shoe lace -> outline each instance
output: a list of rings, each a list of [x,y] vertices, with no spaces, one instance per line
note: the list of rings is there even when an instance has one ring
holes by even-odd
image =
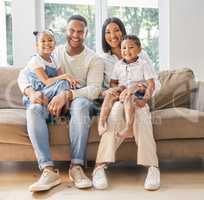
[[[73,170],[73,172],[75,179],[79,180],[82,179],[87,179],[87,178],[84,173],[81,167],[74,167]]]

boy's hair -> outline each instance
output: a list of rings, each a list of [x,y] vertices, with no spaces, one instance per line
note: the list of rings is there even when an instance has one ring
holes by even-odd
[[[141,49],[141,43],[139,38],[135,35],[126,35],[123,37],[123,41],[129,39],[129,40],[133,40],[139,49],[140,47]]]
[[[54,33],[52,29],[46,29],[42,31],[33,31],[33,34],[36,38],[36,43],[38,40],[40,35],[42,34],[46,34],[50,36],[55,40]]]
[[[86,25],[84,26],[87,27],[87,22],[85,18],[83,16],[79,15],[72,15],[67,21],[67,25],[70,21],[75,20],[77,20],[82,22]]]

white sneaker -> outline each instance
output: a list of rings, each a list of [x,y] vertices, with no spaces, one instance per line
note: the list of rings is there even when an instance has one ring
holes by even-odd
[[[48,190],[55,186],[60,184],[61,183],[61,179],[59,173],[59,171],[57,170],[53,171],[48,169],[44,169],[42,174],[41,175],[41,176],[38,181],[34,183],[31,186],[30,184],[29,190],[32,192],[43,191]]]
[[[92,177],[92,182],[95,189],[100,189],[98,190],[106,189],[108,187],[108,183],[105,171],[104,168],[106,167],[103,165],[96,167],[93,172]]]
[[[152,191],[154,190],[158,190],[160,186],[160,172],[158,168],[153,166],[149,167],[147,175],[144,186],[144,189]]]
[[[74,182],[75,187],[79,188],[80,189],[92,187],[92,183],[90,179],[86,176],[81,167],[82,166],[77,165],[72,167],[69,170],[69,176],[70,180]]]

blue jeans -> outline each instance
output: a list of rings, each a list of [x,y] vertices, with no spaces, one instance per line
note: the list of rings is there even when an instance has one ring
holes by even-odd
[[[80,97],[73,100],[70,107],[70,115],[71,117],[69,125],[71,160],[72,164],[79,164],[83,165],[84,164],[86,148],[89,132],[91,122],[91,118],[94,114],[94,103],[86,98]],[[48,129],[46,121],[48,118],[48,112],[46,107],[42,105],[36,104],[30,104],[26,110],[27,124],[27,128],[30,139],[34,149],[35,154],[37,158],[38,163],[41,170],[48,166],[52,166],[54,165],[52,160],[49,146],[48,133]]]
[[[44,87],[40,92],[41,92],[47,97],[49,102],[50,102],[53,97],[59,94],[63,91],[70,89],[70,87],[69,83],[65,80],[60,80],[56,81],[53,85]],[[23,96],[23,104],[27,109],[30,104],[30,101],[28,96]]]
[[[43,93],[44,95],[48,97],[48,98],[49,103],[51,99],[56,95],[65,90],[70,89],[70,84],[65,80],[60,80],[56,81],[53,85],[49,86],[46,86],[43,82],[39,80],[36,74],[28,68],[27,69],[24,73],[26,73],[26,78],[27,76],[28,81],[31,85],[31,86],[35,91],[39,91]],[[45,66],[45,72],[49,78],[57,76],[57,73],[56,68],[51,67],[49,66]],[[30,102],[29,98],[27,96],[23,96],[23,103],[26,108],[29,106]]]

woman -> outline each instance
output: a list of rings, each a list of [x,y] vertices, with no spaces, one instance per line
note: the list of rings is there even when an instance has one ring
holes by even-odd
[[[148,171],[144,186],[145,189],[150,190],[157,190],[160,185],[160,173],[158,167],[158,160],[156,152],[156,145],[153,137],[153,133],[151,121],[151,117],[148,105],[144,106],[141,105],[141,107],[136,108],[133,134],[135,138],[137,145],[138,152],[137,153],[137,164],[139,164],[148,167]],[[93,186],[97,189],[103,189],[107,188],[108,184],[104,169],[107,163],[115,162],[115,155],[116,151],[122,142],[123,142],[124,138],[118,137],[117,132],[123,128],[125,123],[123,116],[123,106],[120,102],[116,102],[113,107],[109,116],[108,123],[108,127],[107,131],[103,134],[100,142],[97,154],[96,162],[96,166],[93,172]],[[126,35],[126,31],[124,25],[121,20],[115,17],[106,19],[104,23],[102,30],[102,45],[104,53],[103,57],[105,61],[105,72],[104,87],[108,88],[109,86],[111,74],[115,63],[122,58],[121,55],[121,49],[120,47],[123,36]],[[110,88],[103,91],[102,96],[108,93],[114,95],[117,93],[117,88]],[[140,58],[145,60],[151,64],[151,61],[146,53],[142,50],[139,55]]]

